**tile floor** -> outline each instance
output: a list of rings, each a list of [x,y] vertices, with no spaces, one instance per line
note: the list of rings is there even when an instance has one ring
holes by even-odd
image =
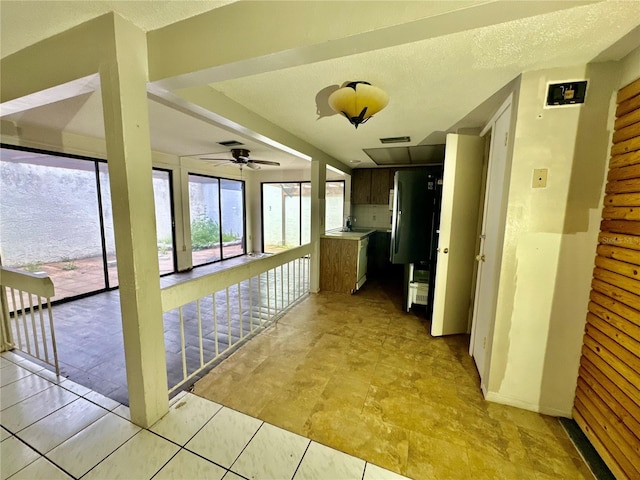
[[[14,354],[4,352],[0,358],[0,376],[2,383],[0,390],[0,479],[7,479],[206,479],[210,480],[273,479],[313,480],[317,479],[394,480],[405,478],[359,458],[344,453],[240,412],[183,391],[171,400],[170,412],[149,429],[142,429],[129,422],[127,407],[64,378],[58,379],[48,371]]]
[[[465,335],[434,338],[429,335],[429,324],[421,313],[406,314],[401,310],[401,293],[369,281],[362,290],[353,296],[325,292],[311,296],[290,310],[286,315],[223,362],[195,385],[194,393],[269,423],[414,479],[507,479],[511,480],[592,479],[592,474],[556,418],[485,401],[479,389],[479,377],[468,351],[469,338]],[[321,447],[308,450],[321,456]]]
[[[128,406],[128,395],[123,345],[119,290],[113,290],[52,306],[61,375],[90,388]],[[183,377],[180,332],[178,315],[176,311],[165,314],[165,342],[167,353],[167,368],[170,386],[176,385]],[[218,351],[222,352],[229,347],[229,336],[233,347],[239,342],[241,335],[237,310],[237,289],[230,289],[230,302],[233,312],[230,332],[227,336],[226,299],[224,292],[218,292],[216,299],[218,310]],[[160,277],[160,283],[162,288],[249,262],[257,258],[249,256],[241,256],[213,264],[202,266],[189,271]],[[187,346],[188,372],[196,370],[200,364],[194,304],[185,307],[185,339]],[[204,329],[205,359],[215,358],[215,345],[212,324],[206,323]],[[243,312],[243,336],[249,330],[247,282],[243,286],[243,298],[247,312]],[[208,296],[201,304],[203,318],[212,318],[211,302]],[[253,303],[257,302],[256,282],[253,282]],[[262,293],[266,291],[263,278]],[[258,312],[254,309],[254,315],[258,317]]]

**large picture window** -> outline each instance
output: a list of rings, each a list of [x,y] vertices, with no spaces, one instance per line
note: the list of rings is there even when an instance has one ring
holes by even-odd
[[[112,288],[118,285],[110,190],[107,164],[95,159],[14,148],[3,146],[0,150],[0,251],[3,265],[33,272],[45,272],[51,277],[55,286],[55,301]],[[158,241],[158,251],[161,273],[170,273],[175,271],[170,171],[154,170],[153,175]]]
[[[310,239],[311,213],[311,182],[289,182],[287,183],[262,183],[262,230],[263,252],[268,253],[274,253],[308,243]],[[344,208],[344,181],[326,181],[325,216],[325,229],[341,228]]]
[[[245,254],[245,211],[244,182],[200,175],[189,174],[189,191],[192,255],[192,266],[199,266]]]
[[[175,263],[171,176],[171,172],[155,168],[152,173],[156,222],[157,244],[158,249],[159,271],[161,275],[176,272]],[[98,163],[100,191],[102,200],[102,216],[104,227],[104,233],[108,283],[111,289],[119,284],[118,280],[115,247],[115,243],[108,170],[106,163]]]

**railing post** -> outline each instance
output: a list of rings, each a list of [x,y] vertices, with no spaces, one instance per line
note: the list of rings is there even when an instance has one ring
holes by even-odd
[[[311,165],[311,240],[312,249],[310,267],[310,280],[309,291],[315,293],[319,292],[320,264],[319,258],[320,248],[320,237],[325,231],[325,207],[326,185],[326,163],[319,160],[313,159]]]
[[[13,341],[10,324],[10,320],[7,297],[6,294],[6,289],[0,276],[0,353],[11,349],[13,345]]]

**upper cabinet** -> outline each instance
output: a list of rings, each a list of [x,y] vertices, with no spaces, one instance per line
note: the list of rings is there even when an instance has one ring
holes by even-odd
[[[388,205],[389,199],[389,192],[393,185],[393,174],[396,169],[388,168],[379,168],[375,169],[354,169],[352,172],[352,183],[351,188],[353,204],[361,204]]]
[[[354,169],[352,172],[352,186],[351,184],[352,200],[353,204],[371,204],[371,189],[372,169]]]
[[[388,205],[389,201],[389,177],[391,173],[391,169],[387,168],[380,169],[373,169],[371,175],[371,204],[380,205],[384,204]]]

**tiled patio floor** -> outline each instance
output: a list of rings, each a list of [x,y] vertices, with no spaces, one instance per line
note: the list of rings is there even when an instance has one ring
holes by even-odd
[[[40,264],[35,264],[19,267],[34,272],[43,272],[50,276],[55,286],[55,296],[50,300],[54,301],[105,289],[105,283],[102,256],[97,256],[78,259]],[[192,258],[195,265],[201,265],[219,260],[220,256],[218,248],[197,250],[193,252]],[[158,256],[159,264],[159,270],[161,275],[172,273],[174,269],[172,253],[169,251],[164,253],[159,252]],[[118,283],[117,269],[114,257],[108,264],[107,270],[110,288],[116,287]],[[235,257],[244,253],[243,245],[229,245],[223,247],[225,257]],[[220,261],[222,265],[234,259]],[[11,297],[9,300],[9,308],[12,309]],[[209,268],[208,264],[203,268]]]
[[[128,395],[124,355],[119,290],[113,290],[53,306],[53,314],[61,375],[119,402],[128,406]],[[225,294],[216,294],[218,348],[219,352],[237,344],[240,338],[252,329],[252,323],[249,319],[248,286],[245,282],[242,286],[243,297],[242,328],[238,319],[237,289],[231,288],[229,300],[233,319],[228,325]],[[167,368],[170,386],[177,384],[182,378],[181,332],[177,312],[170,312],[164,315]],[[187,272],[160,277],[161,287],[167,287],[177,283],[216,272],[255,260],[247,255],[193,269]],[[192,321],[194,305],[185,307],[185,340],[188,371],[193,372],[200,364],[196,321]],[[213,339],[213,321],[203,325],[204,359],[213,358],[215,354],[215,343]],[[204,318],[212,318],[212,304],[210,298],[201,302],[201,313]],[[252,313],[254,329],[261,312],[255,309]],[[253,303],[257,305],[258,299],[255,282],[251,285],[254,293]]]

